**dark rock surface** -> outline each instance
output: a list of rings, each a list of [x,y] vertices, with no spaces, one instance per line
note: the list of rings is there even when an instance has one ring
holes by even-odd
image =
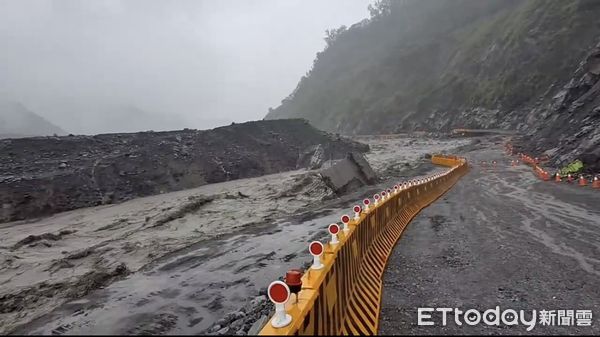
[[[208,329],[201,333],[205,335],[257,335],[258,333],[267,322],[268,317],[272,314],[274,307],[273,303],[264,295],[260,295],[248,301],[248,303],[238,311],[230,312]]]
[[[545,154],[549,156],[551,164],[557,167],[561,167],[577,159],[581,160],[584,165],[584,172],[594,174],[600,174],[600,42],[582,61],[570,80],[564,86],[549,94],[538,107],[534,108],[530,113],[530,119],[537,121],[536,126],[530,130],[526,136],[516,142],[517,150],[532,154],[536,156]]]
[[[319,148],[321,158],[343,159],[351,151],[366,152],[369,146],[316,130],[304,120],[296,120],[260,121],[233,125],[206,131],[191,130],[113,134],[90,136],[42,137],[0,140],[0,222],[12,221],[51,214],[84,207],[116,203],[137,197],[196,187],[201,185],[280,172],[309,166],[314,152]],[[301,160],[303,155],[309,160]]]
[[[376,182],[377,178],[375,173],[369,164],[361,154],[355,153],[349,153],[346,158],[336,163],[332,166],[321,170],[320,175],[325,183],[337,194],[343,194],[353,190],[359,187],[372,184]]]

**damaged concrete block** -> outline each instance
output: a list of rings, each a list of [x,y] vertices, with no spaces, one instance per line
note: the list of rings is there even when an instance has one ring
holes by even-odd
[[[375,173],[364,157],[358,153],[353,152],[348,154],[346,158],[338,162],[332,166],[321,170],[319,173],[324,182],[337,194],[344,194],[362,186],[372,184],[378,180]]]

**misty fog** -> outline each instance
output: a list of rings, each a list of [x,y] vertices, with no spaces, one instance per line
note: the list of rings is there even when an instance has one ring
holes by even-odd
[[[0,100],[18,102],[67,132],[79,134],[190,128],[204,129],[235,122],[260,119],[293,90],[299,79],[311,66],[316,53],[324,48],[325,30],[355,23],[367,17],[369,0],[285,0],[218,0],[186,1],[110,0],[0,0]]]

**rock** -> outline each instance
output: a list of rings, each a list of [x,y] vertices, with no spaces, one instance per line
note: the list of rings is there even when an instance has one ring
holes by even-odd
[[[243,326],[244,320],[241,318],[234,321],[230,324],[230,328],[234,329],[238,329]]]
[[[366,160],[359,154],[355,153],[351,153],[343,160],[328,168],[320,170],[319,173],[326,185],[339,195],[352,191],[359,187],[371,184],[376,181],[376,175]]]
[[[63,169],[67,167],[68,166],[66,162],[62,162],[59,164],[59,168]]]
[[[266,296],[262,295],[256,297],[251,301],[251,305],[254,307],[255,307],[264,302],[265,300],[266,302]]]
[[[229,327],[225,327],[217,331],[217,334],[220,335],[224,335],[228,333],[230,329]]]
[[[325,152],[323,147],[322,144],[318,144],[316,148],[313,155],[310,160],[308,168],[312,170],[320,168],[323,164],[325,160]]]
[[[267,316],[261,316],[250,328],[248,331],[248,335],[258,335],[258,334],[267,321]]]
[[[236,331],[235,335],[242,336],[242,335],[246,335],[246,333],[243,329],[239,329],[241,330]]]

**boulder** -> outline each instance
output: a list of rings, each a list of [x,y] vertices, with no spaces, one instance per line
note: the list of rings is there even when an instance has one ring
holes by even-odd
[[[370,185],[377,181],[376,174],[363,156],[357,153],[349,153],[346,158],[340,161],[328,168],[322,169],[319,173],[324,182],[338,195],[346,193],[365,185]]]
[[[258,335],[258,334],[263,327],[267,322],[267,316],[261,316],[251,327],[248,331],[248,335]]]

